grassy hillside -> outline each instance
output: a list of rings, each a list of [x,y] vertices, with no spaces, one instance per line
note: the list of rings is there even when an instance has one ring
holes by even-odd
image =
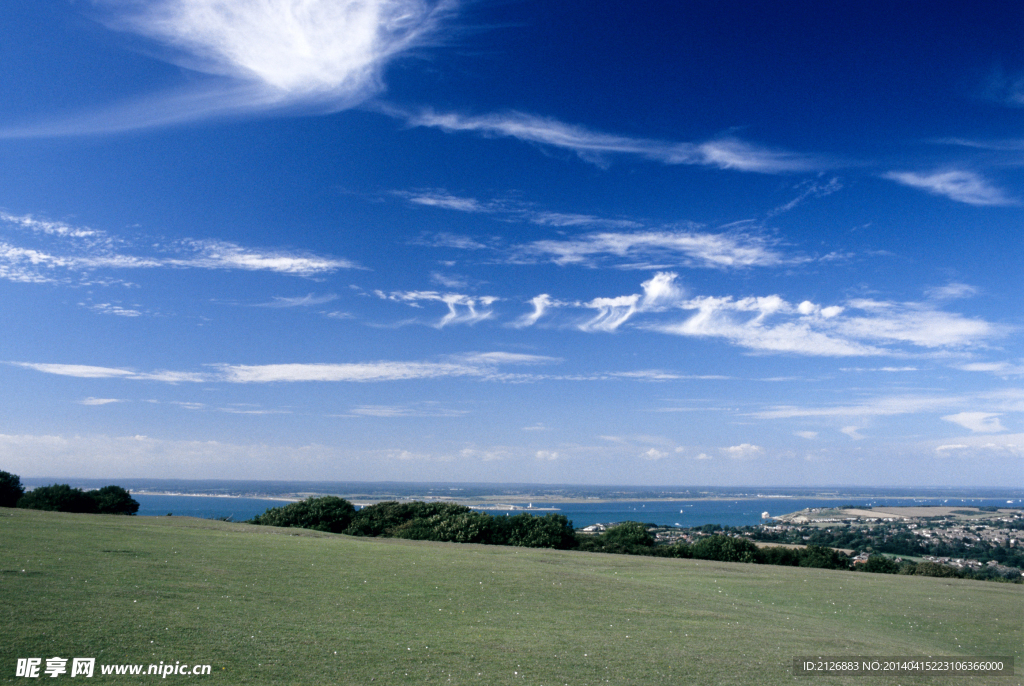
[[[791,661],[797,655],[962,656],[1014,655],[1020,675],[1024,594],[1020,585],[750,565],[350,537],[185,518],[134,518],[0,509],[0,682],[34,683],[14,676],[16,657],[96,657],[98,664],[176,662],[212,664],[211,676],[168,676],[167,682],[238,684],[558,684],[792,684]],[[1022,677],[818,677],[805,677],[812,684],[1020,684]],[[86,683],[152,683],[155,677],[99,676]]]

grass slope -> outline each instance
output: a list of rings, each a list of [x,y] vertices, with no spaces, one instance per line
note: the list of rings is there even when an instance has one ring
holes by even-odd
[[[134,518],[0,509],[0,682],[30,682],[14,677],[18,657],[96,657],[98,664],[180,662],[213,664],[212,676],[168,676],[169,681],[232,684],[628,684],[790,684],[793,656],[973,656],[1014,655],[1020,675],[1024,594],[1020,585],[764,566],[351,537],[185,518]],[[1021,677],[816,677],[807,677],[812,684],[1020,684]],[[98,667],[91,683],[152,683],[154,677],[100,676]]]

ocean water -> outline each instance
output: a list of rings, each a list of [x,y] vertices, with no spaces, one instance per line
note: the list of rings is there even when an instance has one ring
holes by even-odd
[[[578,529],[592,524],[634,521],[669,526],[695,527],[713,523],[728,527],[761,523],[763,512],[776,516],[812,507],[857,506],[985,506],[1024,507],[1024,489],[1015,486],[1003,489],[883,488],[821,488],[633,487],[565,485],[372,482],[321,482],[127,479],[113,480],[44,478],[21,479],[29,487],[63,482],[86,490],[115,483],[130,490],[140,505],[140,516],[163,516],[168,514],[206,518],[229,518],[242,522],[270,508],[288,504],[270,497],[304,497],[310,494],[339,493],[357,502],[416,498],[424,500],[499,497],[523,510],[534,504],[533,514],[553,512],[567,516]],[[610,502],[577,502],[587,499],[618,498]],[[504,510],[480,510],[496,515],[504,514]],[[156,492],[177,494],[160,496]]]
[[[729,500],[647,501],[588,503],[534,503],[536,509],[528,510],[529,500],[515,505],[538,516],[552,512],[567,516],[577,529],[596,523],[631,521],[670,526],[695,527],[713,523],[725,526],[741,526],[761,523],[764,511],[775,516],[812,507],[831,507],[840,504],[887,506],[961,505],[966,506],[1006,505],[1006,499],[989,498],[947,499],[895,498],[880,498],[855,502],[838,502],[834,499],[794,498],[757,498]],[[206,518],[230,517],[234,521],[244,521],[272,507],[278,507],[288,504],[278,500],[238,497],[217,497],[186,495],[153,495],[133,494],[140,505],[139,516],[162,516],[168,514]],[[482,511],[494,515],[506,514],[504,510],[487,509]],[[509,516],[518,511],[508,511]]]
[[[140,505],[138,516],[164,516],[168,515],[196,517],[210,519],[229,518],[233,521],[244,521],[264,512],[269,508],[279,507],[289,504],[280,500],[240,497],[219,497],[188,495],[165,495],[131,494]]]

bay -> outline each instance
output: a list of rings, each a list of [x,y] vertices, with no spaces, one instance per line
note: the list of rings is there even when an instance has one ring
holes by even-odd
[[[550,513],[565,515],[577,529],[597,523],[606,524],[627,521],[635,521],[663,526],[697,527],[709,524],[728,526],[754,525],[760,523],[764,512],[776,516],[808,508],[853,505],[860,507],[927,506],[1005,506],[1006,498],[895,498],[889,497],[843,500],[815,498],[771,498],[729,499],[626,501],[584,503],[531,503],[527,500],[511,504],[516,510],[473,508],[497,516],[526,512],[540,516]],[[244,521],[264,512],[268,508],[285,506],[287,501],[258,498],[188,495],[132,494],[140,504],[139,516],[163,516],[169,514],[213,519],[229,517],[234,521]]]

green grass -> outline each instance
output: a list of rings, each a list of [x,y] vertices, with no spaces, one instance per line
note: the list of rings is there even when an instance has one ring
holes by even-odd
[[[79,515],[0,509],[0,682],[34,683],[14,677],[16,657],[96,657],[98,664],[180,662],[213,664],[211,677],[168,676],[168,682],[239,684],[639,684],[792,684],[792,658],[801,655],[858,656],[1014,656],[1021,675],[1023,594],[1021,585],[764,566],[351,537],[187,518]],[[800,677],[810,684],[1020,684],[1021,677],[817,677]],[[98,675],[88,683],[133,683],[132,677]],[[154,677],[136,677],[135,683],[153,683]]]

